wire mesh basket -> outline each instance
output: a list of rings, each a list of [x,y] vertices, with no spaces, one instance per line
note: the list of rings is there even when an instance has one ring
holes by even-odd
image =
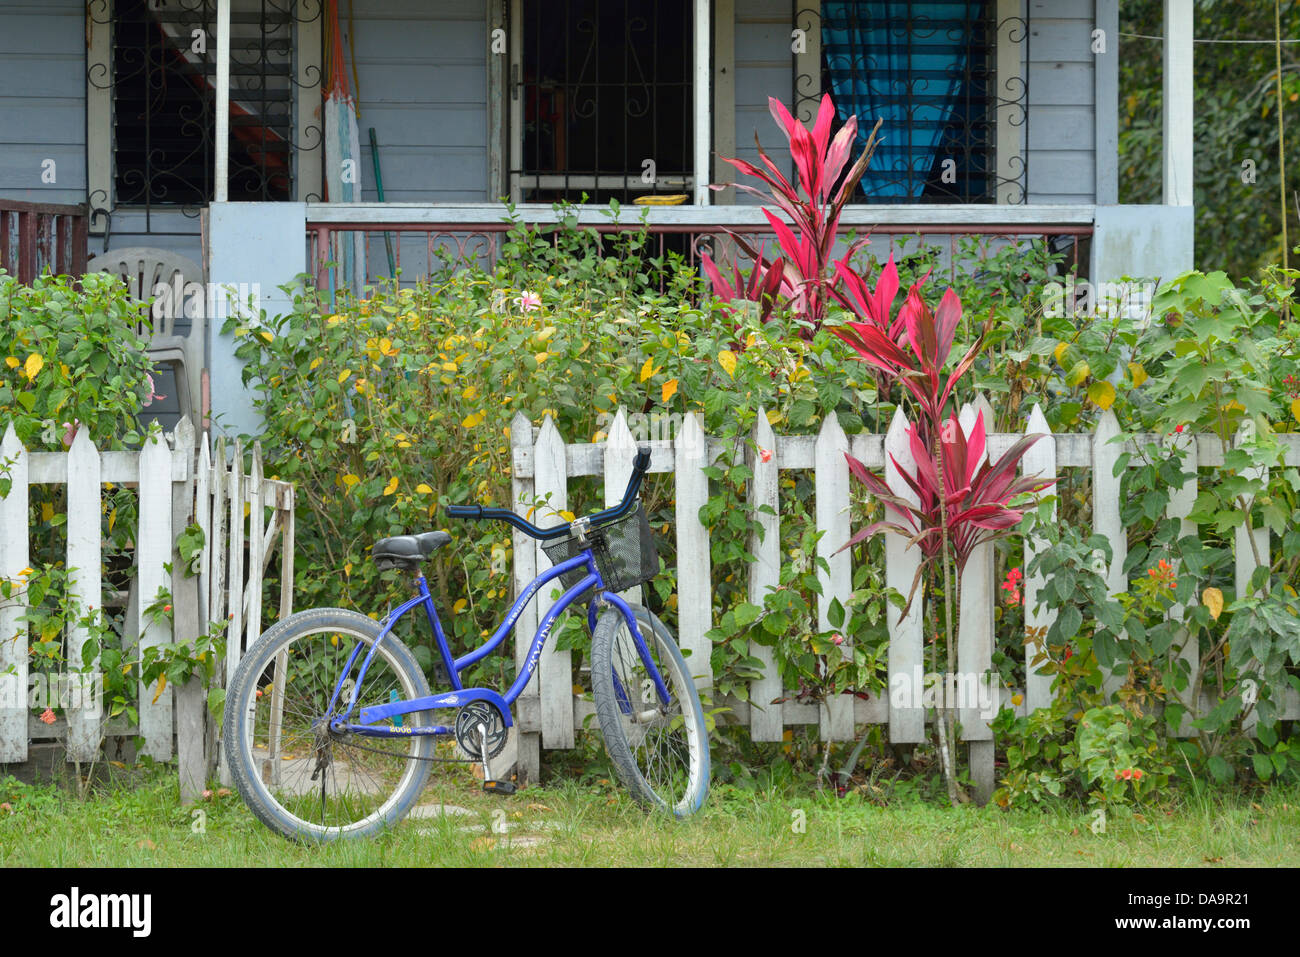
[[[637,508],[627,516],[589,529],[586,544],[572,536],[544,545],[543,549],[553,564],[557,565],[579,554],[590,546],[607,591],[622,591],[635,587],[655,577],[660,569],[655,539],[642,504],[638,503]],[[578,583],[587,573],[584,566],[561,575],[560,580],[566,589]]]

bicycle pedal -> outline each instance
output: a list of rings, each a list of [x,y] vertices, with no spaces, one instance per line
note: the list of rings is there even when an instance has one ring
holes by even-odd
[[[483,791],[490,793],[494,793],[506,796],[512,795],[517,792],[517,786],[514,782],[505,780],[485,780],[483,783]]]

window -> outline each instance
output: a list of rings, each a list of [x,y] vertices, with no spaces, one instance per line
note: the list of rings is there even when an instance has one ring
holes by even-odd
[[[872,120],[861,125],[859,145],[863,145],[876,117],[882,118],[881,141],[858,190],[860,202],[899,203],[994,203],[997,180],[995,153],[997,104],[993,103],[995,30],[990,1],[922,2],[918,0],[840,0],[821,4],[822,89],[831,93],[841,118],[854,114]]]
[[[692,7],[688,0],[517,0],[513,7],[517,33],[510,84],[512,115],[511,193],[517,201],[550,202],[558,200],[606,202],[613,198],[627,203],[644,194],[690,194],[693,188]]]
[[[216,38],[216,0],[98,0],[88,7],[89,46],[87,78],[90,199],[93,217],[119,207],[181,210],[191,215],[214,198]],[[318,115],[312,115],[319,100],[322,0],[231,0],[230,157],[229,199],[234,200],[288,200],[315,188],[319,178],[308,166],[318,155],[321,139]],[[92,223],[92,229],[106,229],[106,223]]]

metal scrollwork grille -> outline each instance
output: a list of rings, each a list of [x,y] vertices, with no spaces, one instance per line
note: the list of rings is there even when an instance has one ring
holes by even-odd
[[[114,185],[116,206],[181,208],[190,216],[213,198],[216,59],[216,0],[170,0],[162,5],[150,0],[114,0],[112,5],[113,51],[112,57]],[[295,27],[300,21],[321,16],[321,4],[289,0],[233,0],[231,18],[229,193],[231,200],[287,200],[294,196],[295,90],[300,86],[296,72]],[[321,82],[318,69],[308,81],[315,86]]]
[[[691,9],[686,0],[526,0],[521,6],[522,56],[511,76],[511,98],[522,103],[518,159],[510,173],[522,200],[550,202],[558,200],[607,202],[612,198],[626,203],[644,194],[688,194],[693,186],[690,164],[693,139]]]
[[[996,72],[998,43],[1020,43],[1024,29],[995,22],[992,0],[828,0],[813,10],[795,2],[795,23],[807,32],[816,31],[821,47],[819,82],[795,70],[794,102],[801,115],[812,115],[823,92],[830,92],[837,106],[837,128],[850,113],[859,116],[860,147],[877,118],[883,119],[882,140],[854,200],[869,203],[988,203],[1009,200],[1006,187],[1012,179],[1023,182],[1023,161],[1019,155],[1000,172],[997,160],[998,121],[1023,127],[1027,88],[1022,75],[1000,84]],[[1025,201],[1021,188],[1012,202]]]

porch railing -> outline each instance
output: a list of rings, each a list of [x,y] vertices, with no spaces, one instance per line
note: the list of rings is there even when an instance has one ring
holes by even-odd
[[[58,205],[0,199],[0,266],[24,284],[30,283],[47,269],[56,274],[84,275],[87,259],[87,211],[85,205]]]
[[[307,256],[318,288],[325,290],[373,282],[398,270],[403,282],[474,264],[494,268],[513,225],[502,205],[364,204],[309,204],[307,215]],[[841,219],[841,234],[871,234],[879,258],[897,240],[904,240],[904,253],[938,246],[940,263],[936,272],[954,279],[960,267],[972,265],[962,253],[961,239],[977,237],[975,262],[1007,243],[1043,239],[1065,255],[1065,267],[1077,266],[1086,273],[1093,233],[1092,206],[1016,206],[934,205],[848,208]],[[738,252],[729,232],[743,235],[771,250],[776,248],[775,236],[758,206],[688,206],[645,209],[625,207],[617,219],[602,207],[579,208],[563,215],[549,206],[515,206],[515,220],[544,230],[562,228],[565,220],[602,234],[644,229],[649,235],[647,255],[659,257],[672,250],[694,267],[704,251],[723,263],[734,260]],[[346,248],[358,265],[350,276],[343,275]]]

